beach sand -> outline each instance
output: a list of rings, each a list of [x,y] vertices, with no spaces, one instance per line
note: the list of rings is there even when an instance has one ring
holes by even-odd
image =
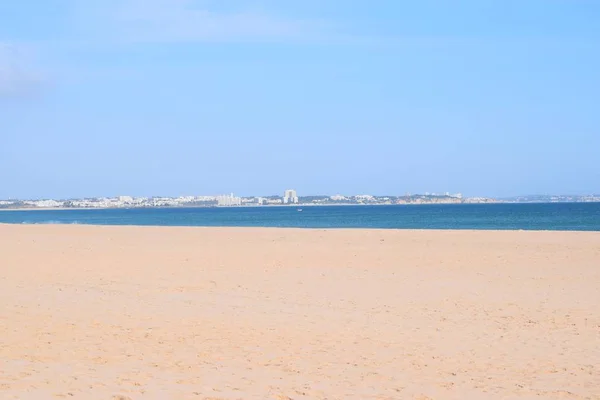
[[[600,233],[550,232],[324,230],[229,228],[111,227],[0,225],[0,399],[447,399],[600,399]]]

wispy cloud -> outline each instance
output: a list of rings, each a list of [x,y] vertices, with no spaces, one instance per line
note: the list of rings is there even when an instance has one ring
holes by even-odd
[[[280,16],[250,8],[222,9],[209,5],[206,1],[190,0],[107,0],[93,5],[92,2],[80,2],[76,16],[82,28],[89,33],[93,33],[97,39],[116,39],[132,42],[204,42],[249,41],[307,40],[318,36],[325,28],[322,22],[304,20]]]
[[[26,50],[17,44],[0,41],[0,98],[10,98],[31,95],[39,90],[44,80],[41,74],[33,68],[28,60],[29,58]]]

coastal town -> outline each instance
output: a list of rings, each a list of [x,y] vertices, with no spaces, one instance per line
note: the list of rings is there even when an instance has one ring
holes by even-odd
[[[494,203],[543,203],[570,202],[600,202],[600,195],[578,196],[524,196],[500,199],[485,197],[464,197],[460,194],[443,193],[407,194],[400,196],[379,196],[366,194],[358,195],[331,195],[299,196],[295,190],[289,189],[284,192],[282,196],[275,195],[267,196],[237,196],[233,194],[210,196],[149,197],[120,196],[76,199],[39,199],[21,200],[14,199],[0,200],[0,209],[89,209],[112,208],[142,208],[165,207],[232,207],[289,206],[300,205],[304,206],[347,205],[409,205],[432,204],[471,204]]]

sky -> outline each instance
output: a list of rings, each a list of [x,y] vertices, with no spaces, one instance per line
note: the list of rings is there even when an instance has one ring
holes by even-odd
[[[468,196],[505,196],[535,194],[600,194],[600,2],[593,0],[429,0],[412,1],[281,0],[0,0],[0,198],[63,198],[126,195],[211,195],[233,192],[240,195],[272,195],[293,187],[300,194],[394,194],[458,191]]]

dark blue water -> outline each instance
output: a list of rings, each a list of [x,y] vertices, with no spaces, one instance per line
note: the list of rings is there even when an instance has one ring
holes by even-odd
[[[316,206],[304,207],[301,213],[294,207],[203,208],[127,209],[6,211],[0,212],[0,223],[35,224],[153,225],[158,226],[229,226],[254,227],[347,228],[420,229],[455,229],[504,230],[510,229],[537,230],[565,230],[600,231],[600,203],[555,203],[551,204],[482,204],[460,205],[374,206]]]

